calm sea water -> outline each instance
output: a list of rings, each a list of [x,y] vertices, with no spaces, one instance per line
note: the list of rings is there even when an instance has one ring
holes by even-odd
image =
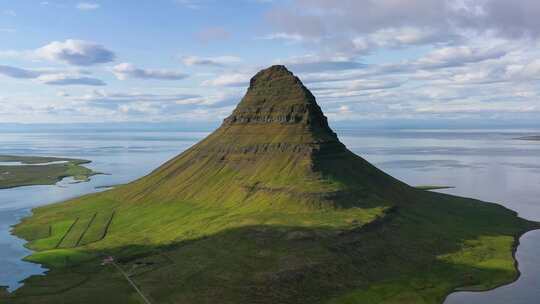
[[[514,140],[520,136],[540,134],[540,130],[393,130],[383,131],[361,130],[338,130],[341,140],[352,150],[392,175],[412,185],[443,185],[456,187],[441,192],[471,197],[500,203],[518,212],[523,217],[533,220],[540,220],[540,142]],[[86,132],[65,134],[57,133],[0,133],[0,154],[72,157],[93,160],[89,167],[95,170],[112,174],[96,176],[88,183],[71,184],[68,179],[54,186],[37,186],[0,190],[0,285],[6,285],[13,289],[21,286],[19,282],[30,275],[41,274],[46,270],[39,266],[20,260],[30,252],[23,247],[24,242],[9,234],[10,226],[17,223],[21,217],[28,215],[32,207],[60,201],[91,192],[100,191],[96,187],[125,183],[148,173],[160,164],[184,150],[205,136],[206,132]],[[536,303],[540,297],[540,232],[530,232],[522,237],[517,256],[520,262],[521,278],[514,283],[489,292],[477,293],[462,292],[451,294],[445,303]]]

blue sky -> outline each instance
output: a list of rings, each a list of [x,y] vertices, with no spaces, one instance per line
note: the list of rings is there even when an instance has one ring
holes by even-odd
[[[230,0],[78,1],[0,0],[0,122],[19,123],[141,122],[216,122],[227,116],[245,92],[249,78],[258,70],[272,64],[285,64],[303,79],[332,121],[358,122],[375,121],[466,121],[539,121],[540,69],[539,35],[540,31],[540,4],[533,0],[445,0],[441,1],[421,0],[400,1],[390,0]]]

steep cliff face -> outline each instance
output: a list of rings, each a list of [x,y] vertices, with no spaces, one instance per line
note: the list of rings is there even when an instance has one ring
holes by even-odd
[[[317,104],[315,98],[307,88],[303,85],[301,81],[283,66],[273,66],[259,72],[251,79],[249,88],[245,96],[229,118],[225,119],[224,125],[261,124],[277,123],[284,124],[296,124],[304,127],[306,132],[321,136],[321,139],[333,139],[337,141],[336,136],[329,127],[326,118]]]
[[[252,78],[247,93],[230,116],[225,119],[221,127],[198,144],[167,163],[145,178],[137,182],[137,192],[127,191],[126,195],[143,199],[158,198],[162,200],[181,199],[209,204],[219,204],[239,207],[256,204],[261,208],[282,208],[299,209],[379,206],[397,195],[402,199],[408,187],[385,174],[346,149],[329,126],[327,120],[310,91],[290,72],[283,66],[273,66],[258,73]]]

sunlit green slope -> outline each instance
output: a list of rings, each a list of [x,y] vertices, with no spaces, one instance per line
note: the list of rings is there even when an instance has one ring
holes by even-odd
[[[113,190],[35,209],[34,214],[15,227],[15,233],[29,241],[28,247],[38,251],[27,259],[43,264],[52,270],[45,276],[30,278],[21,289],[1,300],[8,303],[143,303],[141,298],[115,266],[101,264],[102,257],[111,255],[148,298],[154,303],[438,303],[453,289],[460,286],[489,288],[516,278],[512,252],[517,235],[538,226],[518,218],[514,212],[497,205],[415,189],[385,174],[348,150],[331,130],[313,95],[284,66],[275,66],[260,72],[252,79],[247,94],[221,127],[204,140],[141,179]]]

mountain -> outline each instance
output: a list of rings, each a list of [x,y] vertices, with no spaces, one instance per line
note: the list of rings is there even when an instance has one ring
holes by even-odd
[[[252,78],[247,93],[233,112],[216,131],[197,144],[141,179],[115,189],[36,209],[13,230],[15,234],[29,241],[28,247],[37,251],[26,259],[50,268],[48,275],[32,277],[16,292],[0,296],[2,303],[77,303],[144,303],[143,297],[154,303],[439,303],[456,287],[487,289],[512,280],[517,276],[512,254],[519,234],[540,226],[519,218],[515,213],[501,206],[413,188],[384,173],[347,149],[331,129],[315,98],[299,79],[283,66],[273,66],[260,72]],[[109,257],[102,266],[103,257],[112,256],[116,262],[111,264]]]
[[[260,72],[252,78],[248,91],[237,107],[218,129],[205,139],[125,190],[126,197],[133,200],[144,200],[158,195],[163,200],[180,198],[205,204],[216,204],[240,208],[256,204],[258,208],[310,209],[381,205],[401,197],[406,186],[380,171],[358,156],[347,150],[330,128],[326,118],[317,104],[315,98],[302,82],[283,66],[274,66]]]

